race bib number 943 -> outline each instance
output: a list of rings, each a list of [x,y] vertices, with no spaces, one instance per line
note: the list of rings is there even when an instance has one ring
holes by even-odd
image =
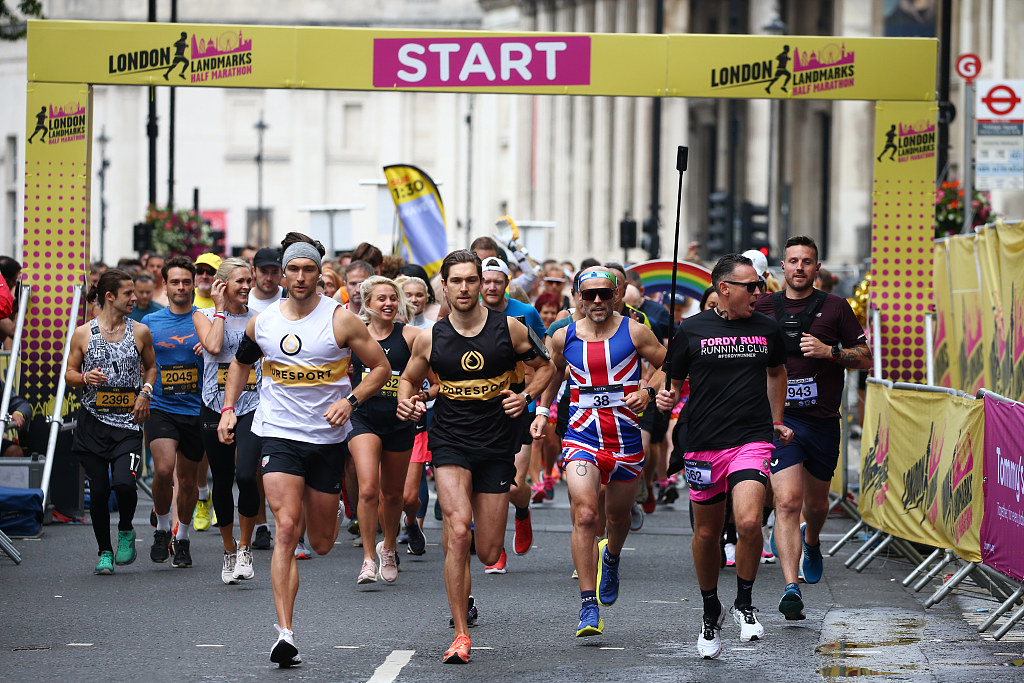
[[[787,383],[787,389],[786,406],[796,406],[798,407],[816,405],[818,396],[818,388],[814,378],[800,378],[798,379],[790,379]]]

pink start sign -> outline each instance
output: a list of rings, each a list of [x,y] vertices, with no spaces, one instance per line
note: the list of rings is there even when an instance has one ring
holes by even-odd
[[[591,45],[589,36],[550,36],[546,37],[507,37],[389,39],[375,39],[373,51],[373,86],[379,88],[400,87],[447,88],[456,87],[533,86],[590,85]]]

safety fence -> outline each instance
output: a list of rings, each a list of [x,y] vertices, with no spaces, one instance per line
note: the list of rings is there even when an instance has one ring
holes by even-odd
[[[877,531],[845,564],[860,572],[889,543],[910,559],[909,542],[935,548],[902,582],[919,591],[944,568],[960,559],[964,565],[925,602],[927,608],[937,603],[969,576],[1004,602],[978,630],[985,631],[1024,596],[1024,500],[1024,459],[1019,441],[1024,433],[1024,405],[980,388],[977,397],[951,388],[868,380],[861,454],[860,496],[858,506],[862,525]],[[993,634],[1000,639],[1024,614],[1022,606]]]

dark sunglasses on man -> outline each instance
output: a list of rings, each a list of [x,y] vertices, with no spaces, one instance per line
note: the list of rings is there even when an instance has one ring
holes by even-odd
[[[200,267],[196,269],[196,274],[199,275],[216,276],[216,271],[212,269]]]
[[[611,288],[591,288],[593,289],[583,290],[580,293],[581,298],[585,301],[591,302],[595,301],[599,296],[601,301],[606,302],[611,301],[615,295],[615,290]]]
[[[749,282],[723,281],[729,284],[746,288],[748,293],[752,294],[756,291],[765,292],[766,284],[763,279],[757,279],[759,280]]]

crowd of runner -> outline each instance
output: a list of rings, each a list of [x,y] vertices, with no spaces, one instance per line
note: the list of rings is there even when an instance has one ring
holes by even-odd
[[[90,481],[91,516],[100,558],[93,573],[104,576],[136,560],[137,481],[145,466],[152,476],[152,562],[191,568],[190,531],[217,526],[222,538],[221,580],[228,585],[254,579],[253,549],[273,549],[270,574],[277,620],[271,660],[284,668],[301,663],[292,622],[301,560],[330,551],[343,524],[359,537],[364,559],[352,575],[357,585],[398,581],[401,542],[413,556],[426,552],[423,520],[428,510],[428,474],[436,486],[435,512],[443,522],[444,579],[455,637],[441,660],[461,664],[471,660],[470,627],[480,615],[471,590],[471,555],[474,551],[488,573],[505,573],[511,554],[529,553],[534,539],[529,507],[554,498],[557,479],[566,483],[573,529],[569,544],[581,595],[575,636],[595,636],[605,631],[600,609],[616,603],[621,576],[640,573],[619,556],[627,537],[659,503],[671,503],[688,489],[693,533],[692,551],[704,613],[695,645],[701,658],[719,657],[725,615],[731,615],[744,642],[765,636],[751,597],[759,564],[780,558],[784,577],[778,609],[789,620],[805,618],[800,581],[817,584],[823,572],[819,535],[827,515],[829,486],[839,458],[839,405],[846,369],[869,368],[872,357],[848,302],[815,286],[821,268],[813,239],[794,236],[785,245],[778,282],[760,251],[726,255],[713,265],[712,284],[701,298],[660,302],[646,293],[638,273],[614,262],[532,262],[516,246],[485,237],[447,255],[435,274],[367,244],[331,260],[320,243],[293,231],[278,246],[248,247],[236,258],[147,255],[91,272],[90,319],[75,331],[68,348],[68,385],[84,388],[73,448]],[[727,610],[718,596],[719,570],[728,564],[736,566],[736,598]],[[119,517],[114,544],[107,502],[113,491]],[[511,543],[505,539],[510,504],[514,521]],[[774,508],[773,534],[763,531]]]

